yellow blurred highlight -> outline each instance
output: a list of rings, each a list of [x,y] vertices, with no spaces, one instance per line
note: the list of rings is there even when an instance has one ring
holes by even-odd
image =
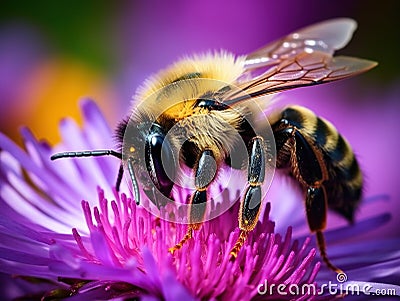
[[[18,88],[21,92],[19,99],[15,101],[12,111],[6,114],[11,120],[7,120],[6,133],[17,142],[20,142],[18,130],[19,126],[24,125],[28,126],[38,138],[43,138],[53,144],[59,142],[60,138],[58,130],[58,124],[62,118],[69,116],[81,123],[82,121],[79,105],[79,100],[84,97],[89,97],[95,100],[102,109],[106,116],[107,120],[115,120],[115,95],[109,82],[102,76],[81,63],[75,61],[64,59],[55,59],[40,63],[35,69],[30,70],[24,83]]]

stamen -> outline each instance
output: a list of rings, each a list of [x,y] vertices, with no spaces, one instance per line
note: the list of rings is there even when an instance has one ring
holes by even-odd
[[[88,251],[83,244],[82,238],[75,227],[74,229],[73,227],[72,232],[73,236],[78,246],[82,253],[88,260],[92,261],[96,260],[94,258]]]

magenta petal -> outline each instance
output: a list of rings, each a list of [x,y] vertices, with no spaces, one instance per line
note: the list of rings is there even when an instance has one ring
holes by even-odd
[[[146,270],[146,275],[150,284],[152,285],[152,290],[157,292],[161,288],[161,284],[160,273],[154,258],[152,254],[149,249],[145,247],[142,251],[143,260],[144,262],[144,266]]]
[[[46,188],[49,190],[54,189],[66,195],[74,196],[75,191],[67,188],[59,179],[55,179],[46,169],[43,169],[32,161],[30,157],[24,152],[8,138],[1,133],[0,134],[0,149],[6,150],[9,153],[29,172],[31,172],[43,182],[47,184]]]
[[[351,226],[347,226],[339,228],[340,229],[330,230],[326,231],[326,236],[327,240],[341,239],[342,240],[353,237],[358,234],[360,234],[364,232],[373,230],[386,223],[391,219],[391,213],[384,213],[371,218],[366,219],[358,221],[357,223]]]
[[[33,255],[25,252],[13,250],[11,249],[1,248],[0,246],[0,257],[5,260],[12,261],[18,263],[30,264],[34,265],[43,266],[47,266],[49,263],[50,259],[45,257]]]
[[[112,253],[108,246],[107,241],[103,234],[99,231],[95,230],[91,232],[90,236],[91,238],[91,242],[93,246],[93,249],[97,258],[99,259],[101,263],[107,266],[114,266],[115,264],[115,257]]]
[[[89,143],[91,146],[96,147],[109,148],[114,145],[111,143],[104,145],[104,135],[108,134],[107,138],[114,136],[107,122],[94,101],[90,99],[84,99],[81,101],[81,105],[84,121],[85,119],[85,125],[84,130]],[[111,139],[108,141],[112,142]]]

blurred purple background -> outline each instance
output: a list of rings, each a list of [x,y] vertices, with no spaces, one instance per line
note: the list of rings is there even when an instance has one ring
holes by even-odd
[[[298,28],[333,17],[352,17],[360,24],[351,44],[339,53],[375,60],[381,65],[370,72],[356,78],[337,83],[287,92],[282,98],[283,103],[296,103],[306,105],[334,123],[341,132],[353,145],[367,178],[365,196],[369,197],[381,194],[389,195],[390,201],[385,205],[395,211],[399,208],[400,189],[397,180],[399,176],[399,134],[400,126],[398,121],[400,86],[399,58],[400,48],[398,35],[400,7],[398,1],[386,1],[382,4],[375,1],[322,1],[318,0],[300,1],[211,1],[153,1],[46,1],[22,5],[17,2],[3,2],[0,14],[0,129],[19,143],[18,128],[22,124],[32,128],[37,137],[46,139],[53,143],[59,141],[57,126],[59,119],[69,115],[79,120],[78,100],[82,97],[89,96],[97,100],[112,127],[128,113],[131,97],[144,78],[184,55],[214,49],[225,49],[238,54],[245,54]],[[384,234],[398,236],[400,232],[396,218]],[[359,213],[367,215],[376,213],[376,207],[367,206]]]

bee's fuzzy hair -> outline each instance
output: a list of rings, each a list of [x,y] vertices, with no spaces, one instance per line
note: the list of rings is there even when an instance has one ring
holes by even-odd
[[[151,95],[166,86],[177,81],[177,79],[185,79],[186,74],[191,74],[198,73],[200,78],[213,79],[230,84],[236,81],[244,72],[244,57],[236,57],[235,55],[223,50],[220,51],[207,53],[184,57],[166,68],[151,76],[139,87],[133,101],[142,101],[146,99]]]

